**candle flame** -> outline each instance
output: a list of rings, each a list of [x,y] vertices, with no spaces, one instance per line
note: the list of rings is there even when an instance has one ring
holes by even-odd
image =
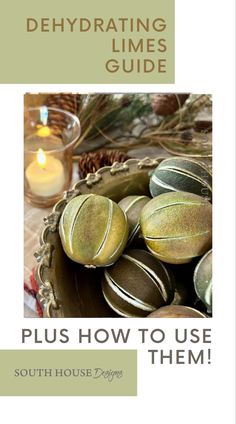
[[[40,148],[37,153],[37,161],[40,167],[43,168],[45,167],[46,163],[46,156],[43,150]]]
[[[48,137],[51,133],[51,129],[47,126],[41,126],[37,131],[37,135],[40,137]]]

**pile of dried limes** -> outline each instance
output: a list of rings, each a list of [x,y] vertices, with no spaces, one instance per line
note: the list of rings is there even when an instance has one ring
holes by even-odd
[[[63,248],[68,257],[74,261],[89,267],[104,267],[102,286],[103,295],[109,306],[121,316],[128,317],[204,317],[212,311],[212,254],[211,250],[212,238],[212,176],[207,167],[196,160],[177,157],[163,160],[150,176],[150,192],[153,198],[137,195],[125,197],[118,204],[108,198],[94,194],[79,195],[71,200],[65,208],[60,220],[59,230]]]

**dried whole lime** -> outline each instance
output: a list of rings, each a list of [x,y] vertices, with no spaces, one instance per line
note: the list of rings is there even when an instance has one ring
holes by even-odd
[[[59,227],[59,231],[63,248],[68,257],[74,261],[89,266],[108,266],[114,263],[122,253],[126,245],[128,237],[128,225],[126,216],[117,204],[108,198],[93,194],[80,195],[72,199],[66,206],[61,217]]]
[[[202,197],[191,193],[181,192],[170,192],[159,195],[146,204],[142,210],[140,220],[141,231],[146,244],[148,248],[155,257],[165,262],[175,264],[187,263],[193,258],[202,255],[211,248],[212,238],[212,207],[210,203]]]
[[[111,308],[118,314],[125,317],[145,317],[151,312],[163,305],[171,303],[174,296],[174,287],[173,278],[165,265],[153,257],[149,252],[139,249],[133,249],[125,252],[114,265],[108,268],[104,272],[104,277],[102,283],[102,289],[105,299]]]
[[[148,314],[147,318],[207,318],[204,314],[197,310],[193,308],[187,306],[179,305],[168,305],[170,306],[165,306],[160,308],[149,315]]]
[[[120,207],[125,213],[127,217],[129,226],[129,233],[128,244],[132,243],[134,240],[138,238],[140,231],[140,226],[139,222],[141,211],[144,206],[150,199],[149,197],[142,195],[131,195],[122,199],[118,204]]]
[[[212,312],[212,249],[203,256],[197,265],[194,272],[194,285],[196,293],[200,300],[204,303],[207,308],[207,312],[210,313]]]
[[[204,197],[211,201],[212,195],[212,176],[206,165],[194,159],[178,157],[172,157],[164,160],[159,164],[152,174],[150,180],[150,190],[152,197],[154,197],[166,192],[175,191],[181,191],[193,193]]]

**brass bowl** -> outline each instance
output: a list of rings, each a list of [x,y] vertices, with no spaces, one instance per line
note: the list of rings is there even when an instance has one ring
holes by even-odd
[[[44,221],[46,226],[41,235],[40,240],[40,248],[35,254],[39,263],[36,270],[36,277],[39,287],[38,297],[44,312],[44,317],[60,318],[67,317],[117,317],[116,313],[108,306],[103,297],[101,286],[102,269],[88,269],[83,266],[72,261],[66,256],[62,248],[58,230],[58,224],[63,210],[66,205],[72,198],[81,194],[94,193],[106,196],[117,202],[121,200],[125,196],[138,194],[149,195],[149,172],[154,169],[164,158],[160,158],[152,159],[147,158],[143,159],[130,159],[123,163],[114,163],[112,166],[99,169],[96,173],[87,175],[86,179],[81,180],[74,185],[73,189],[66,192],[63,198],[54,207],[51,214]]]

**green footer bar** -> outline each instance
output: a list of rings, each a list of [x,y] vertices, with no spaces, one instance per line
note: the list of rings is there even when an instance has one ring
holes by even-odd
[[[137,396],[137,350],[0,350],[0,395],[4,396]]]

